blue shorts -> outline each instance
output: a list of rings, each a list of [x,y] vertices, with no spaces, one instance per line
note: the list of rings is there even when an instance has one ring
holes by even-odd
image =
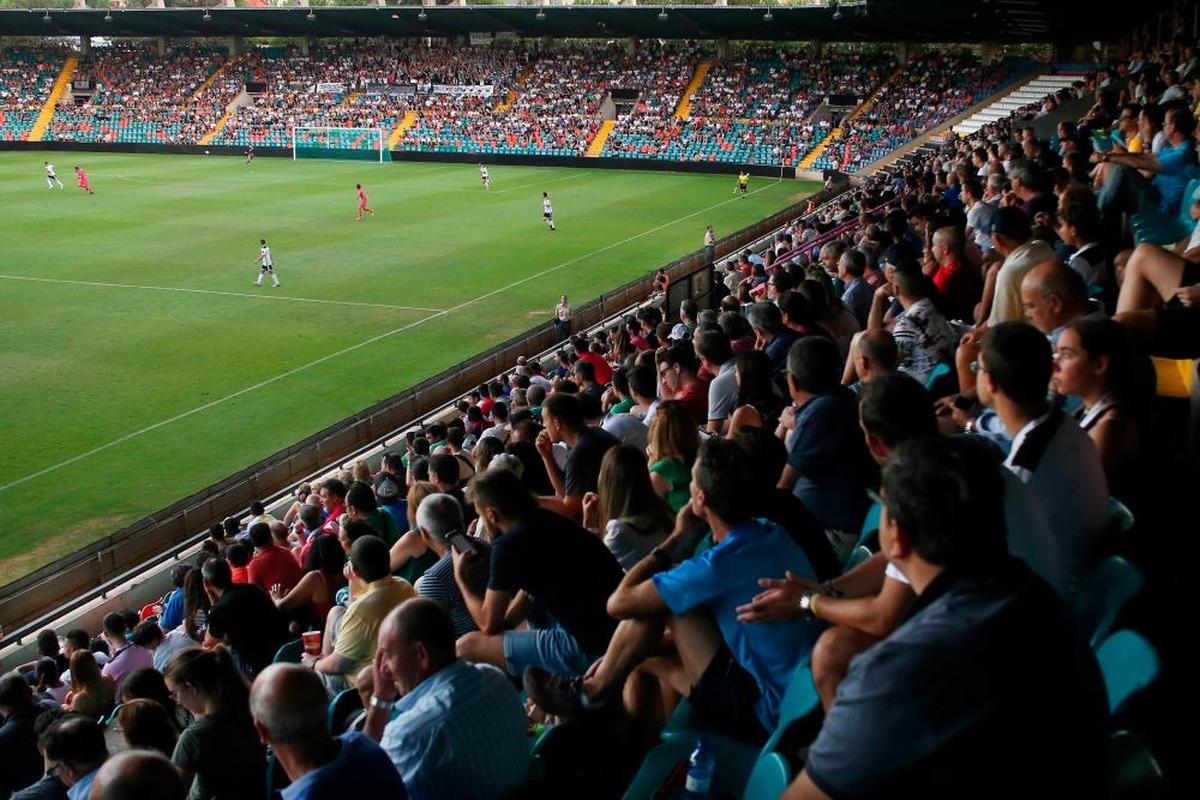
[[[558,624],[548,628],[506,631],[503,635],[503,651],[508,672],[511,676],[521,677],[528,667],[538,667],[556,675],[571,676],[585,674],[596,659],[585,652],[572,635]]]

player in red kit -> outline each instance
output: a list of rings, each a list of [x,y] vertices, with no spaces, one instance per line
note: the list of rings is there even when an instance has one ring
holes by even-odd
[[[356,184],[356,189],[358,200],[358,205],[357,220],[360,221],[363,219],[363,212],[365,211],[373,216],[375,213],[373,209],[368,206],[368,198],[361,184]]]
[[[77,186],[90,194],[94,194],[94,190],[91,188],[86,171],[80,167],[76,166],[74,170],[77,176]]]

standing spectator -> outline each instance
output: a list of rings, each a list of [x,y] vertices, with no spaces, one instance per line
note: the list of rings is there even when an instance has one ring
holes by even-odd
[[[277,664],[269,667],[256,678],[250,693],[250,709],[259,738],[269,747],[291,783],[282,792],[283,800],[334,800],[345,797],[376,796],[393,800],[405,800],[407,794],[404,784],[388,756],[375,741],[358,732],[349,732],[335,738],[326,727],[328,696],[322,683],[309,671],[295,665]]]
[[[205,647],[221,643],[227,644],[234,661],[245,676],[252,676],[270,663],[278,647],[286,641],[288,636],[284,619],[266,592],[256,585],[236,585],[232,583],[229,565],[222,559],[214,558],[207,561],[202,568],[204,589],[212,604],[207,616]]]
[[[618,443],[617,439],[603,430],[589,427],[585,423],[582,403],[577,396],[555,391],[545,402],[542,416],[545,428],[537,437],[536,446],[555,491],[554,496],[538,498],[541,505],[570,519],[578,519],[582,512],[583,494],[596,491],[601,462],[606,451]],[[565,443],[569,449],[565,467],[560,469],[554,455],[554,443]]]
[[[43,759],[38,751],[34,725],[37,716],[50,705],[46,702],[37,700],[28,682],[16,671],[0,675],[0,716],[4,717],[0,728],[0,767],[0,797],[7,798],[14,792],[36,782],[43,775]]]
[[[704,246],[705,264],[712,265],[715,261],[715,249],[716,239],[713,227],[710,223],[706,227],[704,235]]]
[[[555,330],[556,338],[561,341],[569,338],[571,334],[571,328],[572,310],[567,295],[563,293],[558,304],[555,309]]]
[[[293,589],[303,576],[303,570],[290,550],[278,545],[271,533],[269,525],[262,523],[256,523],[249,528],[250,541],[254,548],[254,554],[246,567],[248,583],[261,589],[265,592],[276,590],[285,595]]]
[[[373,693],[367,715],[365,733],[381,743],[414,800],[467,797],[483,800],[507,799],[526,779],[530,762],[526,717],[511,681],[493,667],[456,659],[454,628],[447,612],[430,599],[411,599],[392,611],[381,626],[378,652],[374,659]]]
[[[167,758],[157,753],[144,750],[133,750],[118,754],[105,762],[96,774],[90,796],[91,800],[139,800],[143,798],[154,798],[158,800],[183,800],[186,791],[178,771]]]
[[[262,796],[265,779],[265,753],[249,714],[247,681],[226,648],[218,647],[211,650],[188,648],[177,654],[168,666],[165,676],[170,693],[194,716],[195,721],[182,732],[171,760],[180,772],[190,800],[258,799]]]
[[[149,668],[153,666],[153,654],[143,647],[128,641],[127,637],[128,631],[124,617],[120,613],[113,612],[104,616],[102,635],[109,645],[111,654],[108,663],[103,667],[102,675],[113,682],[115,695],[119,696],[122,684],[128,675],[142,668]]]
[[[103,731],[95,720],[70,714],[45,731],[40,742],[47,761],[57,765],[56,774],[66,787],[69,800],[86,800],[97,772],[108,757],[108,751]]]
[[[810,751],[804,769],[784,796],[790,800],[852,796],[921,797],[965,795],[1083,797],[1103,796],[1106,710],[1103,687],[1092,651],[1080,639],[1059,598],[1021,562],[1006,554],[1002,523],[1002,483],[994,457],[982,446],[971,441],[927,437],[900,444],[883,472],[880,542],[887,559],[908,578],[917,598],[906,620],[887,638],[853,661]],[[994,769],[997,764],[1019,762],[1021,769]],[[1030,715],[1040,724],[1029,726]]]

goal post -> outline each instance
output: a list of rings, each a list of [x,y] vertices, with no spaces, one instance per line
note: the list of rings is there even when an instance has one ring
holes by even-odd
[[[346,159],[384,162],[389,152],[386,146],[387,133],[381,128],[295,126],[291,129],[292,159]]]

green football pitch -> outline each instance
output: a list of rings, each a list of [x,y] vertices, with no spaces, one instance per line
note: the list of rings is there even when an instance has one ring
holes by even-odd
[[[754,179],[748,199],[734,198],[732,177],[556,168],[492,167],[492,190],[483,191],[476,166],[260,159],[247,168],[240,158],[13,152],[0,154],[0,419],[4,457],[0,462],[0,585],[27,573],[550,317],[558,295],[565,291],[577,305],[700,246],[705,223],[725,235],[799,200],[820,187],[810,183]],[[271,244],[282,287],[253,287],[260,237]],[[362,182],[378,215],[357,223],[354,185]],[[552,197],[558,231],[550,232],[542,222],[541,191]],[[97,194],[88,196],[75,187],[72,166],[84,165]],[[41,165],[48,157],[67,188],[47,190]]]

